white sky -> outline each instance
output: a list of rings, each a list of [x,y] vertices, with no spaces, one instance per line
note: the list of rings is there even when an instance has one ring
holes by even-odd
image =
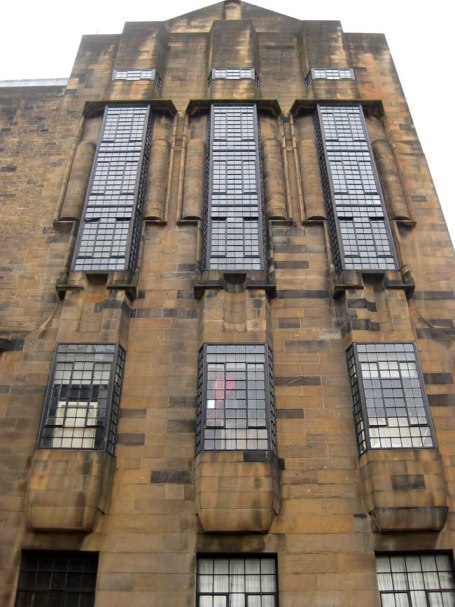
[[[319,2],[299,2],[295,0],[255,0],[251,3],[303,20],[341,20],[345,32],[380,32],[386,35],[436,187],[454,242],[455,238],[455,208],[449,175],[455,170],[452,145],[455,141],[455,122],[452,105],[454,99],[452,5],[446,0],[434,0],[427,2],[404,0],[382,0],[375,2],[360,0],[323,0]],[[8,1],[2,9],[2,32],[0,38],[0,80],[36,78],[63,78],[69,76],[82,34],[121,33],[124,21],[163,21],[211,4],[211,0],[170,0],[158,3],[136,0],[130,3],[110,0],[79,0],[75,3],[66,3],[55,0],[25,0],[21,2]]]

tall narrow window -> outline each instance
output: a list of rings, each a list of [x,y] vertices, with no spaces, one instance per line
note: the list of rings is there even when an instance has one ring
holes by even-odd
[[[264,216],[259,151],[258,124],[256,105],[230,105],[214,104],[211,111],[209,142],[207,199],[205,225],[205,269],[230,270],[264,270],[266,265]]]
[[[52,607],[93,607],[95,600],[95,592],[98,561],[98,553],[90,552],[38,551],[27,550],[22,553],[18,586],[15,607],[29,607],[33,606]]]
[[[441,552],[437,553],[407,553],[381,554],[376,556],[376,565],[381,607],[455,607],[455,588],[453,568],[449,554]]]
[[[199,371],[199,390],[197,440],[197,450],[276,450],[275,416],[273,394],[273,375],[271,353],[267,345],[205,345],[200,352]]]
[[[362,108],[358,105],[319,105],[317,125],[321,167],[330,228],[334,261],[337,271],[348,270],[395,270],[397,266],[395,251],[373,158],[365,127]]]
[[[275,557],[267,556],[251,556],[247,555],[237,556],[206,556],[198,558],[197,587],[197,607],[278,607],[277,569]]]
[[[422,448],[434,446],[430,419],[425,391],[415,348],[413,344],[388,343],[390,344],[359,344],[351,346],[347,354],[359,451],[363,453],[368,449],[399,448]]]
[[[308,88],[313,80],[355,80],[355,76],[353,68],[311,68],[305,78],[305,83]]]
[[[88,449],[102,449],[113,455],[115,446],[116,432],[119,414],[121,385],[125,356],[123,348],[109,344],[88,345],[84,344],[61,344],[57,348],[54,358],[41,426],[38,444],[39,448]]]
[[[72,269],[92,272],[120,270],[133,270],[135,266],[140,235],[140,224],[151,133],[150,111],[148,106],[108,106],[106,109],[87,194],[73,262]]]

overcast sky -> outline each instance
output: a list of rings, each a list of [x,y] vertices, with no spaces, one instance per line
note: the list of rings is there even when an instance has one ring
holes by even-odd
[[[305,2],[294,0],[257,0],[251,3],[303,20],[341,20],[345,32],[382,32],[386,35],[439,196],[454,242],[455,238],[455,209],[449,176],[455,170],[453,145],[455,141],[453,54],[452,27],[453,21],[451,5],[447,0],[433,0],[424,4],[407,0],[382,0],[378,2],[366,2],[362,0],[324,0],[317,2]],[[69,76],[81,36],[85,34],[121,33],[124,21],[157,21],[166,20],[211,4],[210,0],[169,0],[157,3],[143,0],[116,3],[111,0],[80,0],[71,4],[53,0],[26,0],[21,2],[6,2],[2,9],[2,32],[0,38],[0,80],[38,78],[63,78]]]

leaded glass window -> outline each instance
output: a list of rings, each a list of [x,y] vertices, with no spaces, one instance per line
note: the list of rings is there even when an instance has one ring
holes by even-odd
[[[83,212],[72,269],[90,272],[121,270],[134,270],[140,235],[140,224],[151,132],[150,110],[148,106],[107,106],[105,113]]]
[[[455,589],[453,567],[449,554],[441,552],[439,553],[413,553],[376,555],[376,564],[378,584],[381,603],[381,607],[455,607]]]
[[[347,353],[348,366],[354,409],[358,446],[361,454],[368,449],[397,448],[420,448],[433,447],[434,443],[428,406],[416,350],[413,344],[399,343],[359,344],[351,346]]]
[[[267,556],[243,556],[204,556],[198,558],[197,585],[197,607],[278,607],[277,571],[275,557]]]
[[[90,552],[38,551],[25,550],[22,554],[15,607],[93,607],[95,602],[95,592],[98,563],[98,553]]]
[[[365,127],[362,108],[358,105],[319,105],[317,125],[320,161],[331,236],[334,261],[337,271],[348,270],[397,270],[396,255],[372,154]]]
[[[199,391],[197,431],[197,450],[276,450],[275,413],[274,406],[272,361],[270,349],[264,344],[257,345],[206,345],[201,349],[199,365]]]
[[[110,454],[114,453],[117,426],[119,415],[121,386],[125,357],[123,348],[110,344],[59,344],[55,353],[43,415],[38,443],[38,448],[107,450]]]
[[[205,224],[205,269],[230,270],[265,270],[265,233],[259,149],[257,110],[255,105],[233,105],[214,104],[211,111],[208,163],[208,185]]]

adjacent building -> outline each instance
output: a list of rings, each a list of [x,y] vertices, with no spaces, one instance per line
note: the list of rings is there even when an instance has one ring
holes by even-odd
[[[227,0],[164,22],[126,23],[122,34],[84,36],[69,81],[10,82],[0,85],[1,260],[0,273],[0,603],[6,607],[422,607],[455,606],[453,562],[455,514],[454,253],[424,156],[384,36],[343,32],[339,21],[302,21],[237,0]]]

